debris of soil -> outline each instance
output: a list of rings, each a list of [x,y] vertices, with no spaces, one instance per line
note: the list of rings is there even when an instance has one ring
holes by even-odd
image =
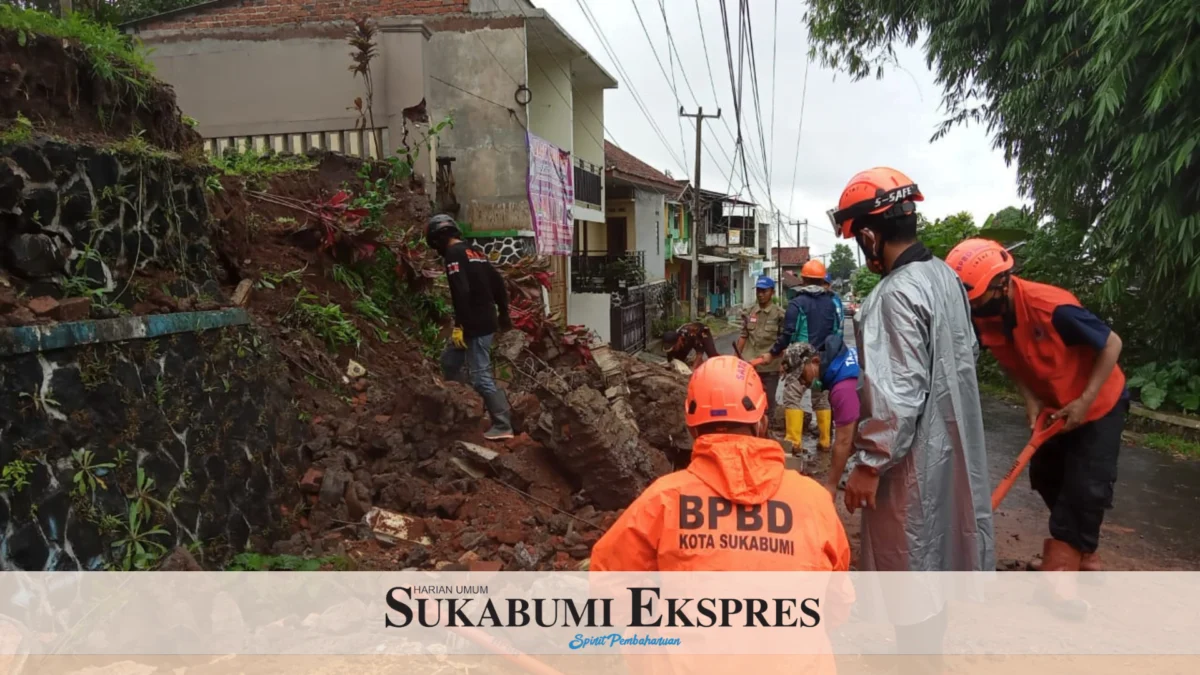
[[[117,73],[105,78],[93,68],[91,59],[83,48],[69,41],[26,32],[21,35],[12,30],[0,30],[0,118],[14,119],[21,114],[45,131],[73,140],[98,140],[102,143],[143,132],[146,141],[166,150],[182,152],[198,145],[202,137],[184,122],[171,86],[149,77],[134,86]]]

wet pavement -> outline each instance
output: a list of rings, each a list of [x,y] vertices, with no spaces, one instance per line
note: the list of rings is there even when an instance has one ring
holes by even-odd
[[[1127,443],[1122,447],[1112,510],[1107,514],[1102,531],[1101,554],[1110,570],[1200,570],[1200,461],[1184,459]],[[1004,561],[1027,561],[1040,554],[1048,526],[1048,511],[1040,497],[1030,488],[1027,470],[1018,480],[995,514],[995,530],[998,558]],[[982,401],[992,485],[999,482],[1029,438],[1029,430],[1022,407],[987,396]],[[737,332],[715,339],[720,353],[732,354]],[[860,519],[840,507],[852,539],[856,539]],[[814,470],[819,476],[828,462],[822,456]],[[853,343],[853,326],[848,322],[846,333],[848,342]],[[802,469],[799,458],[790,458],[789,467]],[[805,447],[815,446],[815,438],[806,435]]]
[[[1107,514],[1101,536],[1101,555],[1112,569],[1200,569],[1200,462],[1177,458],[1165,453],[1126,444],[1121,449],[1113,509]],[[1040,497],[1030,488],[1027,470],[1019,479],[997,511],[995,528],[999,558],[1027,559],[1040,552],[1048,526],[1048,511]],[[992,485],[998,483],[1028,439],[1029,431],[1023,408],[989,397],[984,397],[983,409]]]

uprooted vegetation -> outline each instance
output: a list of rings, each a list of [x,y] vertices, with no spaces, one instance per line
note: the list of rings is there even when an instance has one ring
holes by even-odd
[[[576,569],[620,510],[690,447],[682,422],[683,377],[599,347],[587,329],[561,326],[543,310],[543,292],[551,286],[548,259],[533,257],[503,268],[514,326],[494,347],[498,380],[508,392],[519,436],[507,443],[487,443],[483,403],[465,381],[444,381],[437,360],[449,334],[451,309],[441,261],[423,242],[431,201],[413,170],[417,156],[449,120],[433,126],[424,140],[382,161],[363,161],[332,154],[225,153],[201,164],[175,151],[194,140],[167,87],[147,78],[144,88],[123,79],[146,73],[107,33],[85,46],[70,20],[50,32],[12,25],[23,13],[7,9],[0,33],[0,59],[18,76],[0,83],[21,93],[0,103],[0,115],[9,118],[0,155],[0,210],[17,225],[5,233],[0,290],[0,324],[15,326],[246,307],[254,326],[179,334],[165,342],[128,340],[70,356],[52,368],[59,391],[42,389],[42,369],[31,355],[16,398],[19,452],[4,456],[0,485],[37,542],[35,495],[55,484],[65,486],[58,508],[74,533],[96,529],[90,549],[112,552],[75,563],[135,569],[159,568],[173,544],[185,546],[209,567],[229,564],[239,569],[443,568]],[[79,440],[55,463],[39,453],[58,436]],[[75,72],[80,81],[38,89],[36,71],[51,78]],[[165,447],[202,453],[204,467],[188,466],[190,454],[167,458]],[[98,63],[118,64],[113,82]]]
[[[236,278],[253,280],[250,308],[290,365],[298,412],[313,434],[302,450],[301,502],[282,506],[294,523],[292,539],[274,544],[272,554],[300,556],[347,555],[359,569],[494,564],[513,569],[572,569],[590,555],[590,546],[621,509],[688,447],[680,413],[684,382],[678,375],[628,357],[608,354],[608,374],[592,359],[593,337],[580,329],[560,330],[541,311],[541,291],[550,283],[546,260],[532,259],[504,268],[516,328],[496,345],[497,372],[510,397],[520,436],[503,444],[486,444],[481,435],[487,423],[479,397],[463,382],[443,382],[436,362],[448,334],[450,309],[440,263],[421,237],[429,206],[420,186],[383,165],[327,155],[314,158],[315,167],[288,172],[250,170],[222,176],[211,201],[222,234],[217,243]]]

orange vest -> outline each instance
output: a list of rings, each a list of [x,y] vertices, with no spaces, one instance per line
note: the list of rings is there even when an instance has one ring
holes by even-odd
[[[851,560],[848,540],[829,493],[816,481],[784,468],[784,453],[778,442],[745,436],[714,434],[695,439],[690,467],[659,479],[639,497],[593,548],[591,571],[847,571]]]
[[[1086,346],[1068,346],[1051,323],[1056,307],[1065,305],[1079,307],[1080,303],[1071,292],[1052,286],[1015,278],[1012,297],[1016,321],[1010,340],[1001,319],[976,320],[982,345],[990,350],[1000,364],[1014,377],[1033,392],[1049,408],[1060,409],[1080,396],[1086,387],[1098,355],[1096,351]],[[1088,412],[1087,421],[1093,421],[1106,415],[1116,406],[1125,388],[1125,375],[1118,365],[1108,377]]]

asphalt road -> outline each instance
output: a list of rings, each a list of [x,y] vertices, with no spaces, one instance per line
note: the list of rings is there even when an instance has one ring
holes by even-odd
[[[1110,569],[1141,570],[1174,569],[1200,570],[1200,484],[1200,461],[1177,458],[1165,453],[1127,443],[1122,447],[1112,510],[1108,513],[1102,532],[1101,553]],[[1041,552],[1043,538],[1047,537],[1048,511],[1040,496],[1031,489],[1026,472],[1012,489],[994,516],[998,556],[1003,560],[1028,560]],[[990,475],[993,486],[999,482],[1030,437],[1022,407],[986,395],[982,401]],[[720,353],[734,354],[733,344],[739,335],[735,332],[715,339]],[[855,344],[852,320],[847,322],[845,334],[848,344]],[[850,529],[857,530],[858,519],[843,513]],[[800,459],[791,458],[788,466],[801,469]],[[806,448],[816,442],[812,437],[805,437]]]

